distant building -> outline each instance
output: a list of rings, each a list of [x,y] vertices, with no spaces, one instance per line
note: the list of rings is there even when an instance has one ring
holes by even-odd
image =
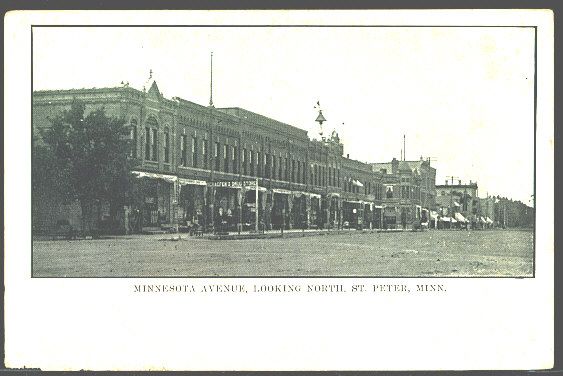
[[[478,186],[477,182],[470,181],[468,184],[463,184],[461,180],[458,180],[454,185],[454,180],[450,181],[446,180],[444,185],[436,185],[436,202],[439,213],[444,216],[455,218],[457,213],[461,214],[463,218],[469,221],[475,220],[475,219],[479,214],[479,207]]]
[[[400,227],[406,224],[408,225],[417,219],[421,220],[425,222],[430,219],[430,211],[434,209],[436,204],[436,194],[435,183],[436,169],[430,166],[430,159],[423,159],[421,156],[420,160],[414,161],[400,161],[395,158],[390,162],[386,163],[371,163],[373,173],[380,173],[384,192],[382,198],[383,213],[382,214],[384,225],[391,227]]]
[[[478,208],[479,217],[483,218],[488,226],[493,227],[496,225],[495,204],[495,198],[490,196],[483,198],[479,198],[479,210]]]
[[[535,223],[535,208],[529,206],[519,201],[515,201],[504,197],[497,196],[493,198],[495,203],[494,207],[495,219],[498,227],[511,228],[515,227],[524,228],[533,228]]]

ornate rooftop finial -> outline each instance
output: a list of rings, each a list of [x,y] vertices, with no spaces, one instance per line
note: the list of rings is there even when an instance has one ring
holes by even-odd
[[[149,90],[151,90],[150,89],[152,82],[151,82],[153,79],[153,72],[152,67],[149,71],[149,77],[145,83],[143,87],[143,91],[145,92]]]

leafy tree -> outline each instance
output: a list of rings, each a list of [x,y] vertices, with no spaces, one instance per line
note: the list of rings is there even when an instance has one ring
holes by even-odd
[[[103,108],[95,110],[84,116],[85,106],[82,102],[74,100],[70,108],[51,119],[51,126],[42,132],[42,142],[34,142],[34,189],[41,189],[40,183],[52,189],[68,201],[78,200],[81,206],[83,231],[88,232],[92,230],[94,218],[94,212],[99,213],[101,200],[107,200],[110,204],[110,213],[114,219],[118,209],[130,202],[133,183],[133,178],[129,172],[135,163],[129,156],[130,142],[127,136],[129,132],[124,120],[107,116]]]

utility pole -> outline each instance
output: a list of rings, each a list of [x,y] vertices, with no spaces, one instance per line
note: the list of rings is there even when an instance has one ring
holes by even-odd
[[[215,150],[216,145],[214,141],[213,135],[213,131],[215,126],[213,116],[213,86],[212,82],[213,72],[213,52],[211,52],[210,69],[210,97],[209,108],[211,125],[210,134],[211,138],[210,142],[212,150],[211,157],[210,175],[211,185],[211,202],[209,206],[211,210],[211,219],[212,233],[215,233],[214,206],[215,200],[214,166],[215,159],[214,155],[217,149],[218,154],[218,146]],[[220,120],[217,121],[220,122]]]
[[[259,197],[258,192],[258,177],[256,177],[255,184],[255,232],[258,233],[259,229],[259,223],[258,225],[259,216],[258,207],[259,209],[258,202]]]
[[[450,217],[453,218],[453,188],[451,188],[450,189]],[[456,176],[446,176],[447,178],[451,178],[451,186],[453,187],[454,181],[454,179],[460,178]],[[450,220],[450,228],[451,226],[451,218]]]

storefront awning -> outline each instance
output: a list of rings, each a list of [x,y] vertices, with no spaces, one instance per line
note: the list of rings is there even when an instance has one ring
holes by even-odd
[[[488,224],[493,224],[493,221],[488,217],[487,216],[486,221]]]
[[[449,217],[440,217],[439,220],[445,222],[451,222],[451,218]]]
[[[180,185],[198,185],[203,186],[207,185],[207,182],[202,180],[188,179],[183,178],[179,178],[178,181]]]
[[[310,193],[306,193],[304,194],[308,195],[312,198],[319,198],[320,200],[321,196],[320,194]]]
[[[455,213],[455,219],[460,222],[464,222],[463,223],[467,222],[467,221],[464,216],[460,213]]]
[[[357,180],[353,180],[352,183],[353,185],[358,187],[362,187],[364,186],[361,182]]]
[[[483,223],[486,223],[486,221],[484,217],[480,217],[480,221]]]
[[[292,191],[283,189],[272,189],[272,190],[274,193],[290,195],[292,194]]]
[[[458,202],[454,201],[453,205],[454,203],[454,206],[459,207],[460,207],[460,204]]]
[[[256,186],[246,186],[243,188],[247,191],[254,191],[256,190]],[[265,192],[268,190],[264,187],[258,186],[258,191],[261,192]]]
[[[159,179],[172,183],[176,182],[178,179],[178,177],[173,175],[169,175],[156,173],[144,172],[136,171],[132,171],[132,174],[136,176],[138,178],[142,178]]]
[[[383,209],[383,206],[377,205],[373,205],[373,208],[376,209]]]

